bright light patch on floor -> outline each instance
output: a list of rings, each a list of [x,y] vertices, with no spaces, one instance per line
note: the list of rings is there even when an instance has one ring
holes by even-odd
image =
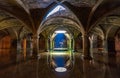
[[[66,31],[64,30],[57,30],[59,31],[55,31],[55,33],[66,33]]]
[[[55,71],[58,72],[66,72],[68,70],[66,68],[62,67],[59,67],[55,68]]]

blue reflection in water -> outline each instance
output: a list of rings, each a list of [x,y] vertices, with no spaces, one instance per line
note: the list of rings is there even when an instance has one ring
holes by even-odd
[[[66,35],[65,37],[64,33],[59,33],[55,36],[54,43],[54,48],[67,48],[67,44]],[[64,56],[55,56],[54,60],[57,66],[60,67],[64,67],[65,63],[65,59]],[[60,52],[64,52],[62,51],[57,51]]]
[[[57,67],[64,67],[65,63],[65,61],[64,56],[55,56],[55,60],[54,58],[56,65],[57,63]]]

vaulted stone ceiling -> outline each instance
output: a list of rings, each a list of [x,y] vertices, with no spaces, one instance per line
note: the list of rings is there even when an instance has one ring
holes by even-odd
[[[57,4],[62,4],[66,6],[77,18],[78,20],[81,24],[77,24],[80,26],[84,29],[84,31],[90,32],[95,26],[99,26],[98,24],[102,25],[102,27],[98,27],[102,30],[107,30],[107,28],[105,24],[103,23],[107,21],[104,21],[103,20],[106,18],[111,19],[109,16],[111,12],[112,14],[110,15],[114,15],[114,16],[119,18],[120,13],[120,9],[117,8],[120,8],[120,0],[0,0],[0,28],[1,30],[10,27],[18,26],[19,27],[25,26],[31,32],[36,33],[38,30],[45,16],[48,12],[49,10]],[[117,21],[114,21],[114,24],[119,24],[120,19],[117,19]],[[57,19],[66,19],[66,17],[63,18],[61,17]],[[74,24],[78,23],[74,21],[70,21],[73,22],[74,22]],[[60,20],[56,21],[56,23]],[[103,21],[101,23],[100,21]],[[7,24],[11,23],[10,24],[10,25]],[[52,21],[51,24],[53,21],[52,19]],[[74,20],[73,18],[72,20]],[[114,11],[116,12],[113,12]],[[68,18],[69,20],[69,17]]]

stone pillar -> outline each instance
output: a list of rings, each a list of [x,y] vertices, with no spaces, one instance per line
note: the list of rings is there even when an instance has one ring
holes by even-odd
[[[23,61],[23,53],[21,43],[21,39],[17,39],[17,50],[16,61],[18,62]]]
[[[45,38],[45,44],[44,42],[45,46],[44,44],[45,48],[45,52],[49,51],[48,50],[48,38]]]
[[[90,42],[87,34],[84,34],[83,37],[83,47],[84,59],[90,59],[91,61],[92,58],[90,52]]]
[[[11,43],[10,52],[10,61],[11,59],[13,63],[16,63],[17,61],[17,39],[11,39]]]
[[[72,51],[74,51],[74,39],[72,37],[71,44]]]
[[[30,43],[30,58],[32,56],[33,52],[33,40],[31,36]]]
[[[93,59],[93,36],[89,38],[90,42],[90,55]]]
[[[69,44],[67,44],[69,47],[70,52],[72,47],[71,46],[72,42],[71,44],[71,38],[70,40],[69,38],[67,43]]]
[[[50,39],[50,51],[54,50],[53,49],[53,39]]]
[[[48,37],[47,44],[47,50],[49,53],[50,49],[50,39]]]
[[[107,39],[103,39],[103,45],[104,53],[108,53],[108,44],[107,46],[108,42],[107,44]]]
[[[27,44],[26,48],[27,46],[26,57],[27,59],[31,57],[33,52],[33,47],[32,40],[31,36],[28,36],[27,39],[26,44]]]
[[[38,52],[39,54],[39,36],[35,35],[33,35],[33,57],[36,58],[37,58]]]
[[[23,52],[21,51],[22,49],[21,44],[21,40],[19,38],[17,41],[17,52],[19,53]]]
[[[26,44],[27,46],[26,42],[26,38],[24,38],[22,42],[22,47],[23,45],[22,49],[23,47],[23,51],[24,61],[26,58],[26,51],[27,47]]]
[[[45,38],[45,52],[48,52],[48,40],[49,39]]]

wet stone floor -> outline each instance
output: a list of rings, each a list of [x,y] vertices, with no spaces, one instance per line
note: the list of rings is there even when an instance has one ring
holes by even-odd
[[[84,60],[81,54],[80,53],[76,53],[74,54],[75,58],[74,66],[72,70],[68,72],[60,73],[53,71],[49,68],[47,61],[47,54],[45,53],[41,53],[40,55],[40,59],[33,59],[20,62],[10,65],[4,68],[0,67],[0,78],[120,78],[120,56],[109,56],[106,54],[102,55],[98,54],[94,54],[94,58],[91,60]]]

